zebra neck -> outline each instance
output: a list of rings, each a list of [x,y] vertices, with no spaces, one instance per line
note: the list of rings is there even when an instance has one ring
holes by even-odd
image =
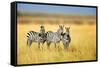
[[[65,33],[68,35],[71,33],[67,32]]]
[[[55,32],[59,35],[60,35],[59,31]]]

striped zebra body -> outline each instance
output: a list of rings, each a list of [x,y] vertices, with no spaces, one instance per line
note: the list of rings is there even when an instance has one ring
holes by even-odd
[[[47,41],[54,42],[55,43],[59,42],[61,37],[60,36],[57,32],[53,32],[49,31],[47,33]]]
[[[41,26],[40,28],[40,32],[30,31],[27,33],[27,45],[30,46],[31,46],[32,42],[37,42],[39,47],[40,47],[40,43],[42,43],[42,45],[45,43],[46,39],[46,35],[44,26]]]
[[[32,42],[40,42],[41,38],[39,35],[39,33],[34,31],[29,31],[27,34],[27,45],[31,46]]]
[[[63,32],[63,27],[61,25],[60,27],[57,31],[57,32],[48,31],[47,34],[47,40],[46,41],[49,48],[50,46],[50,44],[53,43],[55,44],[55,48],[57,43],[60,43],[61,39],[61,35]]]

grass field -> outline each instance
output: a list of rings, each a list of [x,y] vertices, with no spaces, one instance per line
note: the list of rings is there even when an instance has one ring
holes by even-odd
[[[96,60],[96,26],[94,25],[70,25],[70,33],[71,38],[71,42],[68,49],[66,50],[63,49],[63,46],[61,42],[59,46],[59,48],[55,48],[53,43],[52,45],[51,43],[51,46],[49,50],[47,48],[46,43],[42,46],[43,48],[43,50],[39,50],[37,44],[38,43],[33,43],[31,47],[28,47],[27,44],[27,38],[26,36],[27,32],[31,30],[39,32],[40,26],[39,24],[35,25],[36,24],[17,24],[18,35],[17,39],[18,38],[17,53],[17,63],[20,64],[30,64],[45,63],[60,62],[66,62],[81,61],[92,60]],[[44,24],[46,31],[53,30],[51,31],[56,31],[58,29],[58,25],[56,25]],[[63,25],[68,26],[69,26],[69,25],[65,24]]]

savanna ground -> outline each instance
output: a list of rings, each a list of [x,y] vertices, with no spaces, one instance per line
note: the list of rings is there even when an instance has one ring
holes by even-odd
[[[37,43],[33,43],[30,48],[27,45],[27,38],[26,36],[28,31],[32,30],[35,31],[39,32],[40,26],[40,24],[34,24],[30,23],[32,24],[17,24],[18,35],[17,39],[18,37],[17,54],[17,63],[20,64],[32,64],[45,63],[60,62],[66,62],[81,61],[92,60],[96,60],[96,27],[95,23],[94,25],[76,25],[72,24],[74,25],[62,24],[65,26],[70,26],[70,30],[71,42],[67,50],[64,50],[62,43],[59,44],[59,49],[58,47],[56,48],[55,49],[54,44],[51,44],[49,51],[47,48],[46,42],[43,46],[42,45],[43,49],[44,50],[38,49],[38,47]],[[59,25],[58,24],[52,25],[48,24],[44,24],[46,31],[47,31],[51,30],[55,32],[58,28]]]

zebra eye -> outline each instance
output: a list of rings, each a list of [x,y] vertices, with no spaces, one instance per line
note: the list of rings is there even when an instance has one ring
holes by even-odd
[[[63,36],[62,32],[61,35]]]
[[[66,36],[69,37],[69,35]]]
[[[41,36],[41,34],[38,35]]]
[[[61,33],[62,36],[66,35],[64,34],[66,33]]]

